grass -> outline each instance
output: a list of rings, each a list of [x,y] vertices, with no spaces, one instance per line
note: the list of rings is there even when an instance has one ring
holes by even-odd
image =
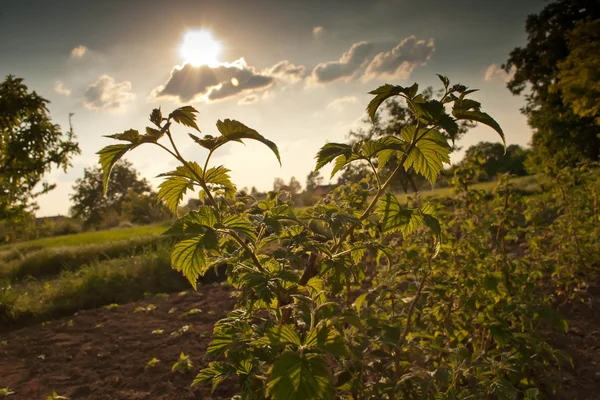
[[[521,177],[517,177],[510,180],[516,189],[528,192],[537,192],[541,190],[540,186],[537,183],[536,176],[525,176]],[[422,199],[447,196],[452,197],[453,195],[453,187],[445,187],[443,188],[437,188],[429,190],[425,190],[420,193]],[[474,189],[483,190],[489,193],[497,186],[497,181],[491,181],[489,182],[483,182],[475,184],[471,187]],[[409,197],[414,197],[414,193],[403,193],[396,196],[401,203],[406,203]]]
[[[159,245],[172,243],[172,238],[163,236],[140,236],[124,240],[77,246],[53,247],[46,248],[26,255],[19,259],[6,263],[0,267],[0,277],[6,278],[12,282],[22,280],[26,278],[43,279],[54,276],[66,270],[74,271],[89,263],[134,255],[156,250]]]
[[[138,236],[154,236],[159,235],[164,232],[169,223],[161,223],[157,224],[127,228],[117,228],[103,231],[89,232],[44,238],[35,240],[0,246],[0,259],[4,259],[5,253],[13,253],[17,252],[22,254],[40,249],[47,248],[70,246],[76,246],[102,243],[127,239]]]
[[[181,274],[170,267],[170,245],[162,244],[155,251],[139,255],[117,259],[93,262],[76,271],[65,270],[53,279],[44,281],[30,281],[11,286],[8,282],[0,283],[0,320],[5,327],[39,322],[72,314],[80,310],[96,308],[112,304],[121,304],[137,300],[153,294],[174,292],[191,289],[190,283]],[[223,274],[208,273],[200,282],[207,283],[223,280]],[[1,307],[4,303],[5,309]]]

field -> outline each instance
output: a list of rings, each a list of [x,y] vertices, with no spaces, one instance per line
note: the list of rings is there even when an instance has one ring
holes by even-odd
[[[227,380],[211,395],[208,385],[189,386],[198,370],[209,365],[204,355],[211,338],[213,324],[233,309],[239,292],[223,281],[223,277],[211,273],[194,292],[185,277],[170,268],[171,238],[158,235],[165,230],[165,224],[142,227],[80,234],[26,242],[0,248],[3,263],[0,272],[3,287],[1,303],[5,306],[0,334],[0,388],[8,388],[13,399],[44,399],[53,393],[72,399],[176,399],[229,398],[237,391],[235,380]],[[555,308],[565,316],[568,329],[562,333],[547,327],[541,331],[549,344],[573,357],[573,366],[562,365],[562,389],[551,399],[596,400],[600,395],[600,314],[597,305],[600,300],[600,287],[591,284],[584,296],[555,302]],[[541,191],[534,178],[525,177],[511,183],[528,197]],[[422,198],[438,199],[442,204],[454,198],[449,188],[422,193]],[[192,362],[190,369],[172,370],[182,353]],[[473,185],[473,190],[491,194],[496,183]],[[407,195],[397,195],[400,202],[412,201]]]

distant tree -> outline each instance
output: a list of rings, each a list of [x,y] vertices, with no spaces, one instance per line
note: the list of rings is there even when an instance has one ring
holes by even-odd
[[[0,220],[17,218],[23,214],[37,209],[35,198],[54,189],[56,185],[42,181],[43,176],[55,168],[67,169],[73,156],[79,154],[80,150],[71,128],[67,133],[63,133],[58,125],[52,123],[47,106],[49,101],[39,96],[35,91],[29,92],[27,86],[23,84],[23,79],[8,75],[5,81],[0,83]]]
[[[311,171],[308,175],[307,177],[306,184],[306,190],[307,192],[311,192],[318,186],[322,185],[323,181],[323,178],[318,170],[316,173],[315,171]]]
[[[600,17],[600,2],[596,0],[557,0],[548,4],[538,15],[530,15],[525,23],[528,36],[527,46],[513,49],[504,68],[507,72],[514,71],[514,76],[508,83],[508,89],[517,96],[525,91],[526,106],[521,109],[534,131],[531,143],[533,160],[530,165],[560,168],[587,159],[596,160],[600,153],[600,131],[594,117],[592,108],[583,113],[578,111],[580,103],[573,100],[584,96],[583,104],[589,104],[587,99],[593,100],[596,89],[586,88],[584,93],[579,92],[586,78],[575,76],[593,66],[597,60],[597,53],[585,53],[597,48],[597,43],[585,42],[591,35],[597,38],[598,33],[588,31],[597,27],[597,21]]]
[[[274,178],[273,189],[275,191],[283,190],[288,191],[294,196],[300,192],[302,188],[301,184],[297,180],[295,177],[291,177],[289,183],[286,184],[282,178]]]
[[[529,151],[518,145],[511,145],[506,148],[506,154],[503,143],[481,142],[468,148],[465,153],[465,160],[478,157],[483,174],[480,178],[486,180],[491,179],[499,174],[506,173],[510,173],[517,176],[522,176],[527,174],[524,163]]]
[[[551,88],[560,93],[563,103],[571,108],[576,115],[583,118],[594,118],[597,125],[600,125],[600,19],[593,21],[578,22],[575,28],[567,34],[567,39],[569,54],[564,60],[558,63],[558,79]]]
[[[84,224],[86,228],[100,225],[103,218],[118,216],[122,214],[122,205],[130,195],[130,191],[137,194],[150,194],[151,188],[147,180],[139,177],[138,173],[128,161],[122,159],[114,166],[110,178],[110,182],[106,196],[103,195],[103,174],[101,168],[96,166],[84,169],[84,177],[77,179],[73,188],[74,192],[71,196],[71,200],[74,204],[71,209],[71,216],[84,218]]]

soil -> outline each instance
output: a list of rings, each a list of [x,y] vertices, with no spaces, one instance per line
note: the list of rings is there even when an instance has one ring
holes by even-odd
[[[8,398],[28,400],[46,399],[53,391],[72,400],[85,399],[127,400],[144,399],[160,400],[165,399],[216,399],[231,398],[236,388],[226,382],[211,395],[210,388],[205,385],[189,386],[196,372],[209,362],[202,359],[209,342],[214,323],[225,315],[234,305],[230,290],[218,284],[200,286],[198,291],[158,297],[116,307],[82,311],[73,316],[0,334],[0,388],[7,387],[16,393]],[[584,400],[600,400],[600,288],[592,288],[586,302],[564,305],[560,310],[567,318],[570,327],[567,333],[551,335],[550,341],[553,346],[565,351],[573,357],[575,368],[563,371],[563,392],[555,399]],[[178,359],[181,352],[189,355],[193,363],[192,371],[185,373],[172,372],[171,367]],[[153,368],[146,368],[146,364],[154,357],[160,360]],[[201,309],[200,313],[187,313],[191,309]],[[157,307],[153,310],[149,309],[150,304]],[[161,329],[163,333],[151,333]]]
[[[203,385],[190,386],[195,374],[209,362],[202,359],[210,340],[214,323],[225,316],[235,303],[230,297],[230,290],[217,284],[200,286],[198,292],[189,291],[184,295],[176,294],[148,299],[116,307],[82,311],[73,316],[0,334],[0,389],[6,387],[15,392],[9,398],[15,400],[29,400],[46,399],[53,391],[72,400],[83,399],[89,400],[184,399],[230,398],[234,393],[234,388],[224,386],[211,395],[209,386]],[[193,369],[187,373],[172,372],[171,368],[182,352],[189,356],[193,363]],[[153,368],[146,368],[146,364],[153,358],[160,360]],[[153,311],[139,311],[151,305],[157,306]],[[200,309],[197,313],[186,315],[191,309]],[[164,332],[152,334],[156,329]]]

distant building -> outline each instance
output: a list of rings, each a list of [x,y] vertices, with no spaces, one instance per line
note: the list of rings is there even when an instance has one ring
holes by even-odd
[[[338,185],[331,184],[329,185],[320,185],[316,187],[313,191],[313,195],[324,197],[325,196],[331,191],[335,189]]]

